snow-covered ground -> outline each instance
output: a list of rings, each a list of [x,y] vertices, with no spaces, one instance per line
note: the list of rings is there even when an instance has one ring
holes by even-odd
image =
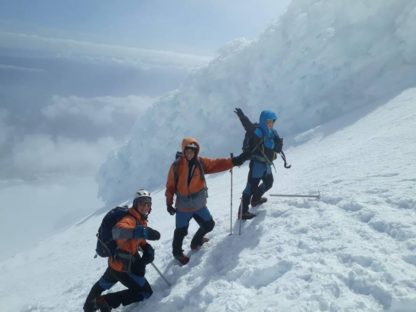
[[[283,169],[281,161],[276,161],[275,183],[270,193],[321,193],[321,201],[301,199],[270,197],[267,203],[256,209],[258,217],[242,224],[242,235],[238,236],[235,215],[248,170],[247,165],[234,169],[234,235],[230,235],[230,173],[224,173],[209,177],[208,182],[210,196],[208,204],[217,224],[206,247],[193,254],[189,264],[183,267],[176,265],[171,256],[171,241],[175,220],[166,212],[163,189],[154,193],[154,205],[149,225],[161,231],[162,239],[154,244],[156,251],[155,263],[173,285],[170,289],[149,265],[147,277],[154,289],[154,295],[147,301],[128,307],[124,311],[381,311],[415,311],[416,303],[416,102],[416,89],[410,89],[368,114],[360,112],[317,127],[296,139],[302,143],[286,152],[293,169]],[[106,268],[105,259],[93,259],[96,232],[103,214],[90,217],[77,224],[0,264],[0,311],[8,312],[63,311],[80,311],[86,294]],[[183,245],[189,249],[190,234]],[[189,232],[195,232],[194,223]]]

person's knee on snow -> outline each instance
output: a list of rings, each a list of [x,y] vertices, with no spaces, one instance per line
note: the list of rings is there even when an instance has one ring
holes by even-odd
[[[149,298],[152,293],[150,285],[145,288],[147,282],[144,277],[146,264],[154,261],[154,250],[146,240],[159,240],[161,236],[159,232],[147,226],[147,217],[151,211],[152,201],[148,191],[142,189],[136,192],[132,207],[123,210],[123,207],[116,207],[106,214],[100,227],[100,233],[110,232],[107,236],[111,240],[99,240],[100,243],[105,245],[106,249],[110,252],[109,242],[115,242],[115,247],[112,252],[101,254],[97,252],[101,257],[108,257],[108,268],[102,277],[92,288],[87,298],[84,308],[84,312],[90,312],[99,310],[104,311],[110,311],[121,304],[126,305]],[[102,291],[110,289],[117,282],[122,283],[127,289],[111,293],[101,296]],[[138,253],[141,248],[143,251],[143,257]],[[104,227],[104,225],[108,225],[108,229]]]

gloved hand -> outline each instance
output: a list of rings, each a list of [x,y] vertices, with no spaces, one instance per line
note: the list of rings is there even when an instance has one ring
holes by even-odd
[[[141,225],[137,225],[135,229],[133,231],[133,237],[136,238],[142,238],[150,240],[159,240],[161,235],[160,234],[159,232],[149,227],[144,227]]]
[[[147,243],[146,245],[142,247],[143,252],[142,259],[145,263],[146,264],[153,262],[154,258],[154,249],[151,245]]]
[[[283,138],[277,138],[276,142],[275,145],[276,143],[275,149],[276,153],[278,153],[282,152],[283,144]]]
[[[240,166],[250,157],[250,153],[248,152],[244,152],[239,155],[231,158],[232,161],[234,166]]]
[[[171,205],[167,204],[167,210],[170,215],[174,215],[176,213],[176,209]]]
[[[242,110],[240,109],[242,108],[235,108],[235,111],[234,111],[240,119],[245,117],[245,116]]]
[[[148,240],[159,240],[161,236],[161,235],[158,231],[151,228],[150,227],[146,227],[145,229],[144,227],[144,238]]]

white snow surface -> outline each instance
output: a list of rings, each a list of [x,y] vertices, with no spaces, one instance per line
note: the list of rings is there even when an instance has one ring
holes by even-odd
[[[357,0],[293,0],[285,14],[255,41],[235,40],[220,50],[217,57],[208,65],[192,73],[179,89],[158,100],[150,110],[138,117],[131,139],[111,156],[101,168],[98,178],[100,197],[109,204],[114,204],[130,196],[140,184],[152,189],[161,185],[166,177],[166,169],[172,161],[183,137],[191,135],[199,140],[204,154],[210,156],[226,156],[241,150],[243,130],[233,111],[235,107],[241,107],[253,120],[257,120],[261,110],[268,109],[275,111],[279,117],[279,134],[285,138],[286,146],[293,142],[293,136],[360,108],[372,109],[386,102],[408,88],[416,85],[416,0],[387,0],[379,1]]]
[[[153,193],[154,206],[148,224],[162,232],[162,239],[152,244],[156,250],[155,264],[173,285],[170,289],[150,265],[146,275],[154,290],[154,295],[146,301],[116,310],[149,312],[160,311],[391,311],[415,311],[416,303],[416,126],[416,87],[406,91],[368,114],[362,113],[361,117],[347,115],[330,123],[320,125],[308,133],[306,142],[287,151],[287,156],[293,167],[289,170],[283,169],[281,161],[276,161],[275,183],[270,193],[321,193],[321,200],[270,197],[267,203],[255,209],[258,215],[255,219],[242,223],[242,236],[237,235],[236,210],[241,192],[245,184],[248,169],[247,165],[234,169],[233,202],[233,235],[229,235],[230,227],[230,173],[210,175],[207,180],[210,195],[208,205],[216,222],[216,227],[208,236],[211,240],[201,250],[193,254],[188,265],[181,267],[171,259],[171,242],[175,220],[166,211],[163,189]],[[0,312],[81,311],[83,302],[90,288],[106,269],[106,259],[93,259],[95,244],[95,234],[104,212],[92,216],[6,261],[0,262]],[[184,247],[189,250],[191,235],[185,239]],[[195,222],[191,222],[190,234],[196,231]]]

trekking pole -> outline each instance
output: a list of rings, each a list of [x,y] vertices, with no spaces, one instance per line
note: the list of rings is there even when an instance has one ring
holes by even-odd
[[[162,273],[152,261],[151,263],[150,263],[160,276],[165,282],[170,288],[171,286],[171,284],[165,277]],[[140,247],[139,246],[139,250],[143,252],[144,252],[142,248]]]
[[[230,235],[232,235],[232,227],[233,223],[232,219],[233,215],[233,168],[231,168],[230,171],[231,181],[230,200]],[[233,153],[230,153],[230,157],[233,158]]]
[[[295,197],[310,198],[314,198],[318,200],[320,199],[320,194],[318,191],[318,195],[313,195],[295,194],[271,194],[268,196],[279,197]]]
[[[157,271],[160,276],[165,282],[170,288],[171,286],[171,284],[164,276],[156,266],[153,262],[151,264],[156,271]]]
[[[242,221],[242,199],[240,199],[239,214],[239,231],[238,235],[241,235]]]

